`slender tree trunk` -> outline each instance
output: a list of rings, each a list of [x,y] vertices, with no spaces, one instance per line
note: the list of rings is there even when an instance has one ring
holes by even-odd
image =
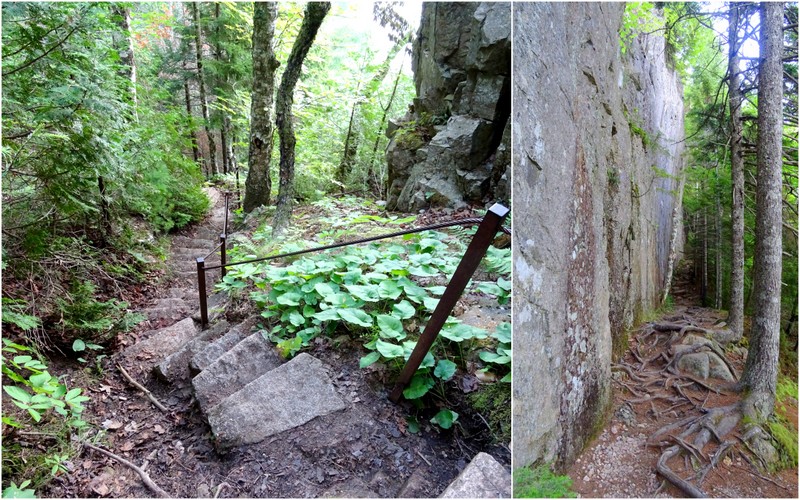
[[[753,322],[749,342],[749,351],[741,381],[747,392],[745,403],[745,414],[756,422],[763,422],[772,415],[775,401],[779,358],[779,343],[781,323],[782,219],[782,113],[783,71],[782,60],[783,38],[782,26],[783,16],[783,3],[761,2],[760,7],[761,34],[758,104],[756,231],[756,245],[753,271],[755,303]]]
[[[684,192],[685,181],[686,177],[682,172],[677,193],[678,198],[673,208],[672,219],[672,231],[670,237],[670,247],[667,271],[664,286],[664,290],[661,301],[663,305],[666,301],[671,289],[671,282],[673,277],[675,264],[677,257],[678,233],[683,212],[682,207],[682,200]]]
[[[392,62],[396,56],[406,45],[411,35],[410,31],[398,40],[387,55],[387,57],[365,87],[360,100],[359,97],[359,88],[356,92],[357,96],[352,108],[346,141],[341,162],[337,170],[337,181],[344,183],[351,170],[356,157],[359,145],[359,137],[357,131],[357,124],[359,116],[359,111],[363,102],[368,102],[379,88],[382,81],[386,78]]]
[[[701,288],[701,303],[704,307],[708,305],[707,294],[708,296],[708,223],[707,210],[704,206],[702,218],[703,230],[702,253],[702,265]]]
[[[273,142],[273,127],[271,117],[274,89],[274,74],[279,64],[272,50],[272,41],[274,34],[274,26],[277,15],[277,5],[273,2],[263,3],[257,1],[254,6],[252,46],[253,84],[251,98],[251,117],[248,159],[249,170],[245,184],[244,211],[248,213],[257,207],[269,204],[271,191],[270,164]]]
[[[720,189],[719,162],[715,163],[715,210],[714,220],[715,254],[715,289],[714,298],[715,308],[719,310],[722,306],[722,215],[721,196]]]
[[[202,32],[198,4],[197,2],[191,2],[195,33],[195,41],[197,72],[197,78],[199,86],[199,95],[203,120],[209,148],[209,157],[206,170],[208,176],[215,175],[218,171],[216,165],[216,146],[214,136],[210,126],[210,122],[205,84],[205,77],[203,71],[203,60],[202,49],[203,45],[202,36]]]
[[[229,163],[228,148],[229,131],[230,121],[227,111],[220,109],[215,112],[222,117],[222,127],[220,130],[220,146],[222,165],[222,174],[228,174],[230,167]],[[214,49],[214,57],[220,67],[223,67],[226,62],[223,57],[223,52],[220,46],[221,35],[220,30],[221,24],[219,20],[220,16],[220,2],[215,2],[214,6],[215,26],[216,43]],[[227,76],[222,76],[223,83],[227,83]]]
[[[115,32],[112,37],[115,47],[118,51],[122,68],[121,74],[129,84],[128,89],[128,96],[132,106],[134,119],[138,122],[137,109],[137,96],[136,85],[137,77],[130,23],[131,20],[129,8],[116,4],[112,8],[112,13],[115,17],[116,24],[119,28],[119,32]]]
[[[273,222],[273,236],[280,235],[286,228],[291,216],[294,181],[295,140],[292,109],[294,89],[299,78],[303,62],[324,19],[331,7],[330,2],[310,2],[306,6],[303,22],[294,44],[281,80],[276,103],[276,124],[278,128],[280,141],[280,169],[279,192],[275,216]]]
[[[738,34],[740,4],[731,3],[729,13],[729,62],[728,66],[729,84],[729,103],[731,122],[731,165],[732,199],[731,219],[732,227],[732,254],[729,314],[727,320],[729,327],[737,342],[743,336],[744,297],[744,160],[741,148],[742,138],[741,107],[743,100],[740,84],[739,57],[738,52],[740,45]]]
[[[185,103],[188,121],[191,125],[193,118],[190,89],[188,74],[186,71],[186,62],[184,59],[183,64],[183,68],[185,73],[184,82],[184,89]],[[199,151],[197,137],[193,127],[190,130],[190,137],[194,163],[199,165],[200,156]]]
[[[369,170],[371,178],[378,180],[374,181],[377,196],[381,197],[385,197],[383,182],[383,174],[376,175],[374,168],[375,161],[377,156],[377,152],[380,140],[389,111],[393,103],[399,83],[402,72],[402,64],[395,79],[392,91],[386,106],[382,106],[382,116],[380,125],[378,129],[379,131],[376,137],[373,147]]]

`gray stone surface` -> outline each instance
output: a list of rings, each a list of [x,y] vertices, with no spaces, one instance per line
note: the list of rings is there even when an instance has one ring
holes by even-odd
[[[147,368],[151,367],[173,353],[185,343],[198,336],[198,330],[191,318],[187,318],[174,324],[151,333],[148,338],[128,348],[121,353],[124,358],[138,361],[140,366]]]
[[[500,152],[510,112],[511,10],[508,2],[459,3],[423,3],[421,23],[414,47],[413,63],[416,91],[413,108],[403,119],[393,120],[387,134],[392,138],[387,149],[389,184],[387,208],[413,211],[433,205],[455,207],[461,206],[468,200],[478,201],[491,192],[497,195],[509,195],[507,187],[499,186],[510,164],[508,139]],[[427,128],[427,133],[398,131],[412,121]]]
[[[209,328],[201,333],[195,338],[185,343],[174,352],[168,356],[154,367],[154,371],[156,375],[165,380],[172,383],[188,380],[190,376],[189,363],[193,356],[204,347],[227,332],[229,326],[227,322],[223,320],[213,325]]]
[[[189,369],[191,373],[195,375],[206,369],[227,352],[245,338],[239,329],[235,327],[231,329],[221,337],[212,342],[206,344],[202,346],[194,352],[189,364]]]
[[[612,352],[623,353],[626,332],[637,316],[658,306],[667,271],[676,181],[683,167],[683,114],[682,91],[678,75],[667,67],[664,39],[657,33],[631,41],[624,56],[618,47],[624,4],[595,2],[522,2],[513,4],[514,40],[513,123],[514,275],[513,452],[515,466],[554,461],[559,468],[569,465],[605,416],[610,405]]]
[[[697,353],[691,353],[683,355],[678,361],[677,365],[678,369],[695,377],[702,379],[707,379],[709,375],[709,357],[707,352],[699,352]]]
[[[491,456],[482,452],[477,454],[470,463],[446,489],[440,498],[511,498],[511,474]]]
[[[281,365],[282,359],[269,342],[263,338],[260,333],[255,333],[244,339],[192,379],[195,395],[203,411],[208,414],[209,410],[227,397],[238,391],[254,380],[259,378],[265,373]]]
[[[209,322],[213,322],[221,316],[224,312],[229,303],[230,299],[226,292],[218,292],[207,297],[207,305]],[[212,281],[212,277],[217,275],[213,271],[210,273],[206,273],[207,287]],[[194,320],[199,322],[201,318],[199,306],[192,316]]]
[[[208,411],[208,418],[218,449],[222,451],[244,444],[257,443],[270,436],[296,427],[313,419],[345,408],[345,404],[335,390],[322,362],[304,352],[297,357],[259,377]]]

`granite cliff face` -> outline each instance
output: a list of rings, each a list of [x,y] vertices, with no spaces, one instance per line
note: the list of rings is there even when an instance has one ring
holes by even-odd
[[[388,205],[389,209],[415,210],[432,205],[458,206],[467,201],[478,201],[488,194],[505,201],[509,199],[510,123],[511,10],[509,3],[431,3],[423,4],[421,24],[414,46],[413,65],[417,97],[406,116],[389,124],[388,133],[391,139],[387,152],[389,178]]]
[[[682,92],[678,77],[667,65],[663,38],[653,35],[636,39],[622,55],[618,34],[625,5],[610,3],[514,3],[513,149],[514,231],[514,276],[513,379],[514,459],[517,466],[553,460],[559,468],[572,461],[602,424],[609,407],[612,357],[626,348],[626,330],[642,312],[657,307],[666,278],[674,209],[682,164],[683,115]],[[678,226],[678,242],[683,236]]]

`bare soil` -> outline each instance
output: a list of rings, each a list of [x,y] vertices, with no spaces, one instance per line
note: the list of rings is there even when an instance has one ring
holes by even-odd
[[[739,402],[741,395],[724,389],[720,382],[708,378],[709,387],[720,387],[719,393],[694,383],[673,382],[672,391],[657,391],[635,380],[638,376],[645,380],[653,374],[653,366],[641,370],[640,358],[654,359],[665,344],[655,339],[650,327],[654,323],[684,318],[701,327],[712,329],[720,326],[726,313],[715,310],[693,306],[700,301],[690,287],[687,276],[676,277],[674,310],[655,321],[644,325],[631,335],[629,350],[619,364],[632,368],[632,375],[622,371],[613,371],[613,414],[596,439],[577,459],[567,472],[573,481],[573,489],[582,497],[686,497],[685,493],[666,481],[656,471],[656,465],[665,447],[659,438],[653,442],[652,435],[666,426],[703,415],[713,408],[725,407]],[[738,428],[725,438],[736,443],[706,475],[700,486],[708,496],[750,498],[798,498],[798,471],[796,467],[775,473],[766,472],[755,466],[756,459],[741,443],[741,432]],[[698,470],[705,466],[719,447],[719,443],[713,438],[703,450],[697,450],[700,460],[681,457],[672,459],[668,464],[680,477],[696,484]],[[737,374],[741,374],[744,363],[744,352],[729,349],[726,354]],[[778,410],[797,428],[797,400]],[[683,395],[678,394],[676,385],[682,387]],[[680,430],[667,434],[677,435]]]

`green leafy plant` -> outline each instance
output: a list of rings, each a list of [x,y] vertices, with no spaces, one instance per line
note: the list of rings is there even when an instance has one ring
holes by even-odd
[[[454,423],[458,420],[459,414],[449,409],[442,409],[429,421],[439,426],[443,429],[450,429]]]
[[[28,498],[26,499],[36,498],[35,491],[32,489],[26,487],[32,482],[29,480],[25,480],[19,485],[17,485],[12,481],[9,486],[3,489],[2,494],[2,498]]]
[[[545,463],[533,469],[526,467],[515,469],[513,476],[513,496],[516,498],[576,498],[577,496],[571,489],[572,485],[572,481],[570,477],[565,475],[555,475]]]
[[[44,414],[51,410],[62,417],[73,428],[83,428],[88,424],[80,417],[84,409],[82,404],[90,399],[82,394],[82,388],[70,389],[47,371],[47,367],[31,348],[3,339],[2,373],[17,385],[4,384],[2,388],[11,397],[14,404],[27,412],[34,422],[41,422]],[[4,415],[4,422],[19,425],[21,424],[8,416]]]
[[[481,360],[498,366],[498,368],[510,369],[511,359],[511,323],[502,323],[492,335],[498,342],[497,346],[495,351],[482,351],[479,356]],[[510,372],[501,379],[501,382],[511,382],[511,374]]]

